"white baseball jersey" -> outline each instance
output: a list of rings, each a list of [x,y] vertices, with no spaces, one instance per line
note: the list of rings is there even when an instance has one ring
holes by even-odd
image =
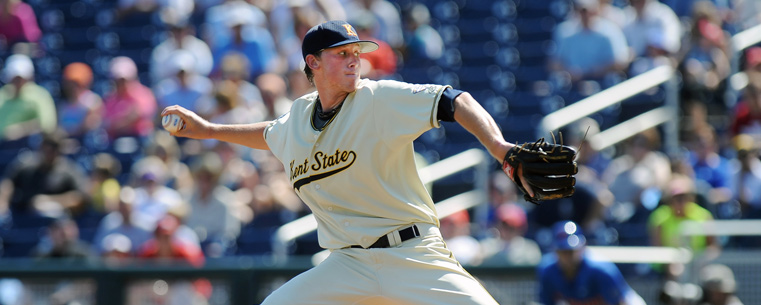
[[[353,245],[370,246],[381,236],[411,223],[427,223],[439,226],[434,205],[417,172],[414,159],[413,141],[424,132],[439,125],[437,118],[438,101],[446,85],[417,85],[394,81],[375,81],[364,79],[359,82],[357,90],[347,96],[340,110],[321,132],[316,130],[311,123],[318,96],[316,92],[304,96],[295,101],[290,111],[266,127],[264,136],[269,148],[284,165],[296,192],[310,208],[317,220],[319,243],[325,249],[338,249]]]

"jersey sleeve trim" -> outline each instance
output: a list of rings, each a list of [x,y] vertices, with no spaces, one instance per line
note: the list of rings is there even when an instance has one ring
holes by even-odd
[[[436,95],[434,99],[434,102],[432,108],[430,119],[431,126],[434,128],[438,128],[441,126],[439,121],[438,118],[438,109],[442,96],[443,93],[446,88],[452,88],[451,86],[447,85],[445,85],[440,88]]]

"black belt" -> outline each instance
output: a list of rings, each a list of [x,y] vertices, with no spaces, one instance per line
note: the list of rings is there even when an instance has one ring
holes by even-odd
[[[420,232],[417,226],[415,225],[398,231],[400,238],[400,243],[411,239],[420,236]],[[385,235],[380,237],[377,241],[367,248],[387,248],[392,244],[389,240],[389,235]],[[353,245],[349,248],[365,248],[359,245]]]

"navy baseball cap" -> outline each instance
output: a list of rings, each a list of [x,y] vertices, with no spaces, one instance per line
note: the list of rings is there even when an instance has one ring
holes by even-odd
[[[586,239],[582,232],[581,228],[573,221],[562,221],[553,225],[554,241],[555,250],[573,250],[581,248],[586,245]]]
[[[374,51],[378,49],[378,44],[372,41],[366,40],[360,40],[355,29],[348,22],[337,20],[332,21],[328,21],[313,27],[307,32],[303,40],[302,47],[302,53],[304,60],[308,54],[314,54],[325,49],[353,43],[359,43],[361,53],[366,53]]]

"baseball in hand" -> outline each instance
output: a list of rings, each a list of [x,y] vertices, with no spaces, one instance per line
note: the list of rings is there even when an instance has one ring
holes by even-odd
[[[162,124],[163,128],[171,133],[175,133],[180,130],[184,128],[185,124],[184,122],[178,115],[174,114],[170,114],[162,117]]]

